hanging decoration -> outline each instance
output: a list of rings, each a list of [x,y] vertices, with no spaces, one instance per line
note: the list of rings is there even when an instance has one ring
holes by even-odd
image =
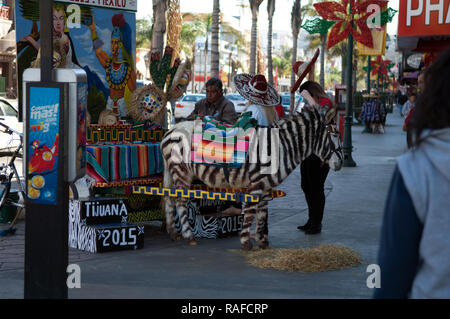
[[[183,62],[177,57],[173,64],[171,62],[173,57],[174,51],[170,46],[166,46],[162,59],[158,52],[153,52],[151,55],[150,72],[154,83],[136,89],[133,93],[130,104],[130,114],[135,122],[139,122],[150,121],[166,127],[166,107],[167,101],[175,100],[182,96],[186,90],[191,78],[191,64],[189,60]]]
[[[305,30],[310,34],[325,34],[328,32],[329,28],[333,26],[336,22],[334,21],[328,21],[317,17],[312,20],[306,20],[301,27],[301,28]]]
[[[368,56],[384,56],[386,52],[386,44],[387,28],[386,24],[391,22],[397,11],[391,8],[382,8],[385,10],[379,13],[381,14],[369,20],[373,21],[380,21],[380,26],[377,28],[371,28],[371,32],[373,41],[373,46],[374,47],[370,48],[358,42],[357,45],[358,54]]]
[[[319,15],[326,20],[335,22],[332,27],[328,37],[328,41],[327,50],[345,39],[350,33],[356,41],[370,48],[373,48],[373,39],[371,31],[368,26],[367,23],[368,18],[373,14],[367,10],[370,5],[377,5],[382,8],[386,7],[388,1],[382,0],[369,0],[362,2],[355,0],[342,0],[341,2],[329,1],[314,4],[314,6]],[[390,11],[387,12],[385,20],[387,21]],[[349,3],[351,3],[352,11],[349,10]]]
[[[391,60],[383,60],[381,56],[378,56],[376,60],[375,61],[371,61],[372,73],[370,74],[374,75],[379,74],[388,77],[388,71],[391,67],[395,66],[394,65]]]

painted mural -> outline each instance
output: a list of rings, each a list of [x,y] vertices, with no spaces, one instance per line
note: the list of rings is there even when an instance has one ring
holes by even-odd
[[[54,67],[81,68],[86,71],[88,79],[88,94],[87,101],[92,123],[97,123],[99,115],[103,110],[108,109],[121,117],[127,117],[130,96],[136,88],[136,79],[135,56],[136,49],[135,18],[135,12],[118,8],[109,8],[77,4],[66,2],[54,2],[53,11],[53,21]],[[19,0],[16,6],[16,27],[19,89],[22,88],[22,75],[24,70],[35,65],[38,59],[40,31],[39,14],[39,0]],[[20,99],[22,99],[22,92],[20,92]]]

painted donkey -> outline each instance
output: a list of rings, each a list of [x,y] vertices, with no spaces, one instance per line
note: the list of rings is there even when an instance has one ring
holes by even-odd
[[[183,122],[176,125],[166,133],[161,143],[161,147],[164,161],[164,187],[189,189],[193,181],[199,180],[208,186],[214,187],[247,188],[249,194],[261,195],[259,203],[246,203],[244,207],[244,220],[240,238],[242,250],[250,250],[252,246],[250,239],[250,228],[256,215],[256,230],[255,239],[261,249],[269,246],[267,230],[268,201],[271,195],[272,188],[277,186],[307,157],[314,154],[324,162],[329,164],[331,169],[339,171],[343,162],[343,156],[339,132],[327,119],[334,117],[336,110],[330,109],[324,118],[313,108],[274,123],[269,129],[259,127],[256,134],[260,141],[266,141],[267,145],[271,144],[272,154],[278,152],[279,160],[274,169],[273,162],[263,161],[258,154],[255,160],[247,161],[254,155],[253,150],[260,154],[261,150],[250,148],[246,162],[239,168],[232,168],[227,175],[223,168],[190,162],[191,139],[194,126],[194,122]],[[196,243],[189,225],[186,205],[188,199],[165,197],[166,224],[169,235],[175,240],[180,238],[175,228],[174,216],[177,212],[181,225],[182,236],[192,244]],[[271,131],[278,132],[278,138],[274,139]]]

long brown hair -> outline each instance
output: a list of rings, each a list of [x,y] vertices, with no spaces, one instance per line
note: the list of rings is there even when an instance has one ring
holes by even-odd
[[[422,141],[420,138],[422,132],[426,129],[440,129],[450,127],[450,91],[448,88],[448,80],[450,76],[450,50],[441,53],[437,60],[425,71],[425,87],[423,92],[419,96],[417,100],[415,110],[411,120],[410,127],[415,138],[414,145],[419,146]]]
[[[326,98],[330,100],[332,105],[330,106],[334,107],[334,103],[326,93],[320,84],[314,81],[307,81],[302,84],[300,88],[300,92],[304,91],[302,90],[307,90],[314,99],[319,105],[320,98]]]

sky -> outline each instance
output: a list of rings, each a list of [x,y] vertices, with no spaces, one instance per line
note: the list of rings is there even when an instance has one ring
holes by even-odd
[[[276,0],[276,6],[273,21],[273,31],[291,31],[290,23],[293,0]],[[231,15],[240,15],[246,18],[242,19],[244,29],[250,29],[251,25],[251,12],[249,7],[243,8],[239,7],[239,3],[242,3],[248,6],[249,0],[222,0],[220,3],[221,12]],[[212,12],[213,6],[213,0],[180,0],[181,13],[182,12],[208,13]],[[138,11],[136,16],[138,19],[146,17],[152,17],[152,1],[148,0],[138,0]],[[267,1],[263,1],[259,9],[258,29],[263,30],[268,30],[267,23]],[[398,14],[396,14],[392,23],[388,23],[388,34],[397,35],[397,24]],[[399,2],[398,0],[390,0],[388,6],[398,11]],[[302,0],[302,3],[306,3],[306,0]]]

